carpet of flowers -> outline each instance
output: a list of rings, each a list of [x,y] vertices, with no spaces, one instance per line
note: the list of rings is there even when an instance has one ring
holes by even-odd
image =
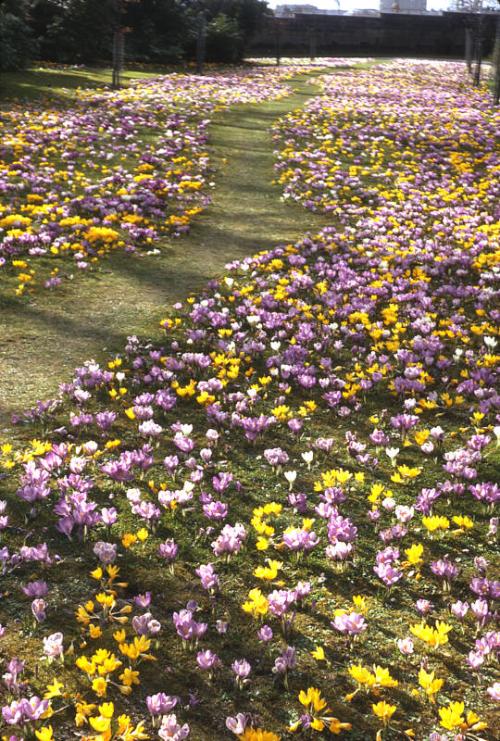
[[[24,450],[4,443],[1,460],[6,494],[0,511],[4,584],[0,606],[5,738],[166,739],[242,739],[249,741],[340,735],[353,739],[493,739],[500,692],[495,604],[500,584],[495,580],[500,426],[498,384],[498,235],[495,210],[500,200],[494,114],[484,93],[465,85],[461,64],[398,63],[365,71],[343,71],[322,78],[324,94],[277,124],[278,172],[287,195],[309,208],[333,211],[332,226],[315,235],[228,266],[226,275],[180,305],[164,320],[165,340],[160,348],[132,336],[123,352],[103,367],[91,361],[79,367],[57,400],[42,402],[16,420],[37,437]]]
[[[208,125],[214,113],[232,104],[257,102],[286,96],[289,91],[283,81],[292,73],[285,67],[265,75],[257,68],[217,73],[204,77],[176,74],[137,83],[120,91],[79,89],[74,105],[35,103],[28,106],[20,103],[0,112],[0,271],[8,275],[19,295],[39,287],[54,288],[75,271],[85,270],[112,250],[152,250],[164,234],[178,235],[188,230],[191,219],[209,203],[210,164],[206,147]]]

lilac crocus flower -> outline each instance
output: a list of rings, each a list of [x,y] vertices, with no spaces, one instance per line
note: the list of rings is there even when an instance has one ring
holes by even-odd
[[[358,635],[367,629],[367,624],[363,616],[355,612],[351,612],[335,616],[335,617],[331,624],[335,629],[344,634],[351,636],[356,636]]]
[[[489,606],[488,601],[482,598],[477,598],[470,606],[471,612],[473,613],[476,620],[480,626],[484,626],[488,621],[490,617]]]
[[[281,655],[276,658],[272,672],[278,675],[283,675],[285,687],[288,687],[288,672],[294,669],[297,661],[296,656],[296,649],[291,646],[287,646],[284,650]]]
[[[273,637],[273,632],[270,626],[266,625],[264,625],[258,630],[257,634],[260,641],[265,642],[269,642]]]
[[[31,608],[32,613],[35,618],[36,622],[41,623],[46,619],[46,603],[43,599],[39,598],[32,601]]]
[[[280,448],[270,448],[265,450],[264,451],[264,456],[267,462],[273,467],[277,468],[286,464],[289,460],[289,456],[285,451]]]
[[[307,551],[312,550],[320,541],[318,536],[313,531],[298,529],[300,528],[293,528],[286,531],[283,535],[283,542],[286,548],[294,552]]]
[[[9,662],[7,666],[7,671],[2,675],[2,679],[8,691],[12,694],[18,694],[22,688],[22,684],[19,680],[20,676],[23,672],[25,667],[25,662],[18,659],[19,658],[13,657]]]
[[[500,682],[495,682],[489,687],[488,687],[486,691],[492,700],[496,702],[500,702]]]
[[[214,555],[219,556],[225,555],[228,557],[233,554],[239,552],[247,535],[246,530],[240,522],[233,526],[225,525],[217,539],[211,543]]]
[[[22,697],[19,701],[14,701],[9,705],[2,707],[2,715],[5,722],[9,725],[22,725],[27,722],[31,722],[39,720],[43,714],[47,711],[49,704],[49,700],[41,700],[38,696],[33,696],[28,699]]]
[[[198,641],[205,633],[208,627],[206,623],[197,622],[193,617],[193,612],[188,609],[183,609],[178,612],[173,612],[173,621],[178,635],[185,641],[195,645]]]
[[[194,572],[200,577],[201,583],[202,588],[210,592],[214,592],[218,590],[220,583],[219,578],[214,569],[213,564],[209,563],[210,564],[201,564]]]
[[[114,544],[102,541],[99,541],[95,543],[93,550],[94,554],[98,557],[102,564],[105,565],[112,564],[116,560],[117,552],[117,548],[116,544]]]
[[[270,613],[277,617],[283,617],[296,602],[296,594],[291,590],[275,590],[268,595],[269,609]]]
[[[161,692],[147,697],[146,698],[146,704],[149,712],[152,716],[163,715],[170,712],[177,704],[180,699],[176,696],[171,696]]]
[[[243,713],[239,713],[234,717],[228,716],[225,723],[227,729],[237,736],[241,736],[244,732],[248,722],[247,716]]]
[[[142,615],[134,616],[132,620],[132,626],[137,635],[153,636],[158,634],[161,630],[161,624],[158,620],[154,619],[151,613],[147,612]]]
[[[451,582],[456,579],[459,573],[459,569],[457,565],[447,558],[446,557],[431,563],[431,570],[435,575],[440,577],[443,581],[443,584],[445,591],[449,591]]]
[[[334,561],[338,561],[342,562],[349,558],[353,551],[353,545],[350,543],[346,543],[342,541],[337,541],[336,543],[328,546],[325,550],[326,556]]]
[[[227,517],[229,508],[227,504],[223,502],[211,500],[203,505],[203,512],[205,516],[209,519],[216,521],[223,520]]]
[[[45,597],[48,593],[48,586],[46,582],[42,580],[27,583],[22,589],[25,595],[31,598],[40,598]]]
[[[464,619],[469,609],[469,605],[468,602],[457,601],[450,605],[450,609],[453,615],[462,621]]]
[[[203,651],[198,652],[196,658],[197,663],[200,669],[204,671],[208,671],[210,676],[214,670],[222,665],[222,664],[219,658],[215,653],[208,649]]]
[[[236,660],[231,664],[231,668],[234,673],[235,677],[236,686],[241,690],[249,681],[248,677],[251,670],[251,666],[249,662],[244,659]]]
[[[146,609],[150,606],[152,597],[152,593],[148,591],[143,594],[136,595],[134,598],[134,604],[138,607],[142,609]]]
[[[175,714],[171,714],[162,716],[161,726],[158,730],[158,734],[162,741],[182,741],[190,735],[190,730],[188,723],[181,725],[177,722],[177,718]]]
[[[57,658],[62,657],[64,652],[63,645],[63,635],[61,632],[57,632],[43,639],[43,649],[46,656],[51,660]]]
[[[178,552],[178,546],[173,539],[168,539],[159,545],[158,550],[159,556],[167,562],[173,571],[173,563],[177,556]]]
[[[413,642],[411,638],[407,637],[408,638],[398,639],[397,641],[397,645],[400,652],[404,655],[409,655],[413,654],[414,650],[414,646]]]
[[[375,565],[373,570],[386,586],[391,587],[401,579],[403,575],[402,571],[397,569],[393,567],[391,563],[382,562]]]
[[[417,610],[421,615],[425,615],[431,612],[433,608],[433,604],[429,600],[421,598],[417,600],[415,605]]]

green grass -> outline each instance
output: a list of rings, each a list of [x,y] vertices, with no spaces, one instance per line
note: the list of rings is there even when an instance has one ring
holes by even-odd
[[[45,97],[59,97],[65,99],[70,99],[78,88],[95,88],[112,85],[112,68],[67,67],[61,68],[34,67],[18,72],[3,73],[0,79],[0,100],[5,99],[33,100]],[[155,77],[164,72],[162,68],[152,68],[147,70],[132,69],[123,71],[123,81],[125,85],[134,80]]]
[[[302,104],[317,91],[306,74],[295,79],[292,98],[259,106],[244,106],[222,113],[211,127],[211,154],[217,168],[213,204],[196,220],[188,237],[162,242],[160,256],[129,256],[116,253],[93,273],[80,275],[54,293],[43,293],[28,301],[7,296],[0,306],[4,323],[1,353],[5,426],[9,412],[55,392],[60,381],[69,379],[74,366],[90,356],[102,361],[110,353],[121,349],[127,333],[160,339],[158,321],[171,303],[200,290],[209,278],[222,272],[225,262],[283,242],[296,241],[304,232],[322,227],[331,217],[314,216],[299,205],[281,202],[279,188],[272,184],[274,156],[269,127],[276,117]],[[143,686],[130,698],[119,698],[120,705],[134,716],[143,714],[145,689],[186,696],[187,688],[196,690],[202,701],[189,715],[194,740],[209,741],[222,737],[223,718],[238,711],[258,714],[264,727],[287,727],[290,709],[299,714],[298,690],[312,685],[323,687],[335,715],[354,723],[350,741],[364,741],[375,736],[368,694],[362,694],[350,705],[341,698],[354,688],[344,669],[351,661],[391,666],[391,673],[401,682],[411,681],[402,670],[395,640],[406,633],[410,618],[415,620],[414,602],[423,592],[416,580],[387,594],[370,581],[374,550],[379,544],[372,528],[365,520],[366,492],[353,492],[348,510],[360,528],[356,570],[337,571],[316,552],[297,563],[287,558],[283,574],[287,586],[314,576],[315,609],[305,608],[296,622],[292,641],[302,655],[287,695],[273,684],[271,668],[279,646],[256,649],[255,624],[241,612],[242,597],[254,583],[253,568],[263,561],[252,547],[228,565],[218,564],[225,600],[216,606],[218,617],[231,618],[231,630],[216,646],[226,666],[236,655],[246,655],[259,672],[237,700],[228,680],[216,680],[217,691],[194,669],[193,657],[187,658],[177,641],[161,640],[157,664],[145,667]],[[253,447],[236,434],[221,439],[216,458],[231,462],[231,470],[243,485],[242,492],[230,494],[230,506],[237,519],[248,523],[253,506],[286,497],[282,474],[273,473],[258,455],[269,445],[283,445],[300,467],[297,490],[311,492],[319,471],[332,467],[354,468],[343,441],[350,421],[336,420],[333,429],[331,413],[324,409],[309,421],[304,436],[292,442],[280,428]],[[195,594],[208,612],[208,600],[196,588],[191,569],[206,556],[210,536],[196,535],[206,523],[197,512],[165,517],[156,536],[128,551],[122,574],[129,583],[123,596],[153,590],[163,618]],[[67,643],[74,639],[76,652],[80,653],[81,638],[74,619],[74,607],[89,598],[94,583],[85,574],[94,564],[88,544],[70,542],[48,531],[49,545],[65,559],[61,572],[51,575],[52,605],[43,634],[64,628]],[[41,630],[33,632],[26,601],[17,600],[17,575],[8,576],[4,588],[12,595],[0,604],[0,616],[5,624],[19,619],[19,629],[6,637],[8,650],[29,659],[29,666],[38,666],[32,684],[39,693],[54,676],[54,669],[39,661]],[[354,593],[365,593],[370,599],[370,632],[351,648],[333,635],[328,623],[335,608],[346,606]],[[430,655],[431,668],[439,661],[438,676],[453,677],[454,689],[469,705],[476,696],[469,672],[463,668],[464,640],[457,630],[445,650]],[[399,689],[392,697],[399,706],[397,719],[404,717],[419,737],[422,723],[430,724],[435,713],[430,704],[424,707]],[[118,540],[123,529],[135,530],[138,524],[124,503],[123,486],[108,482],[95,495],[100,504],[108,504],[111,492],[120,511],[120,525],[112,528],[112,540]],[[181,544],[183,556],[173,577],[155,560],[157,540],[172,537]],[[335,446],[330,458],[318,453],[311,473],[300,462],[300,454],[319,435],[335,435]],[[462,539],[435,540],[428,542],[427,560],[449,554],[454,558],[462,557]],[[78,691],[72,656],[56,673],[71,693]],[[202,430],[203,412],[183,406],[183,420]],[[316,644],[324,645],[329,663],[315,663],[308,653]],[[377,470],[375,479],[390,487],[391,468],[387,461]],[[444,599],[437,584],[428,583],[424,594],[441,605]],[[482,465],[481,475],[493,479],[498,452]],[[419,485],[431,486],[441,467],[430,465]],[[126,422],[116,431],[127,447],[133,442]],[[418,461],[413,449],[403,449],[400,461],[411,465]],[[479,509],[471,499],[460,503],[462,513],[473,515]],[[488,553],[475,530],[466,544]],[[39,528],[51,524],[47,509],[41,508],[36,523]],[[401,494],[403,502],[411,503],[416,492],[413,485]],[[74,731],[66,715],[67,725],[57,730],[68,738]],[[165,474],[160,466],[148,475],[160,481]],[[386,399],[379,399],[368,410],[376,412]],[[389,731],[387,737],[396,741],[402,733]],[[367,424],[358,430],[364,439],[370,429]],[[419,657],[414,657],[413,678],[417,676]],[[22,435],[40,434],[32,425]],[[461,575],[463,589],[471,574]]]
[[[202,215],[196,218],[187,237],[163,240],[158,246],[162,253],[156,256],[115,254],[91,273],[78,274],[53,292],[43,291],[28,299],[13,296],[10,289],[0,282],[0,365],[2,381],[0,392],[0,425],[7,426],[12,413],[56,394],[60,383],[70,380],[73,369],[88,358],[102,361],[111,353],[121,351],[127,336],[133,334],[154,339],[160,336],[159,323],[169,305],[202,288],[208,279],[221,273],[226,262],[272,247],[282,242],[293,242],[309,230],[317,230],[328,223],[328,218],[307,212],[299,205],[280,201],[281,188],[273,183],[273,144],[269,129],[276,118],[302,105],[319,90],[310,80],[316,73],[298,75],[292,82],[294,94],[282,100],[258,105],[239,106],[218,115],[210,130],[210,153],[216,170],[212,204]]]

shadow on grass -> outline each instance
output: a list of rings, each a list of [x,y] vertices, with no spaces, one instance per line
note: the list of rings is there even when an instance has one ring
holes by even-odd
[[[6,342],[0,356],[4,368],[0,395],[5,413],[31,405],[38,399],[53,395],[61,381],[68,380],[68,373],[90,356],[100,362],[111,352],[119,351],[130,334],[159,336],[159,320],[171,304],[203,288],[208,280],[221,274],[226,263],[284,243],[294,242],[306,233],[325,226],[328,219],[307,212],[295,203],[283,203],[279,186],[273,184],[274,143],[270,134],[271,124],[281,115],[300,106],[318,90],[307,79],[320,73],[316,72],[289,81],[295,92],[282,100],[256,105],[239,105],[217,116],[210,128],[209,150],[215,167],[217,185],[212,195],[212,205],[192,223],[190,234],[179,239],[166,239],[159,243],[160,254],[156,256],[114,254],[101,263],[96,272],[77,276],[74,282],[65,282],[59,291],[38,294],[33,302],[8,296],[3,297],[3,334]],[[77,87],[83,80],[87,86],[103,85],[105,72],[96,70],[81,79],[78,72],[32,72],[28,84],[54,83]],[[29,379],[22,385],[19,378]]]

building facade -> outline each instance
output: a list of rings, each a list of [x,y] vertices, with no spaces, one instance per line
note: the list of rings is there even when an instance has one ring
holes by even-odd
[[[418,14],[425,13],[427,9],[427,0],[380,0],[380,13],[391,13],[396,12],[406,14]]]

